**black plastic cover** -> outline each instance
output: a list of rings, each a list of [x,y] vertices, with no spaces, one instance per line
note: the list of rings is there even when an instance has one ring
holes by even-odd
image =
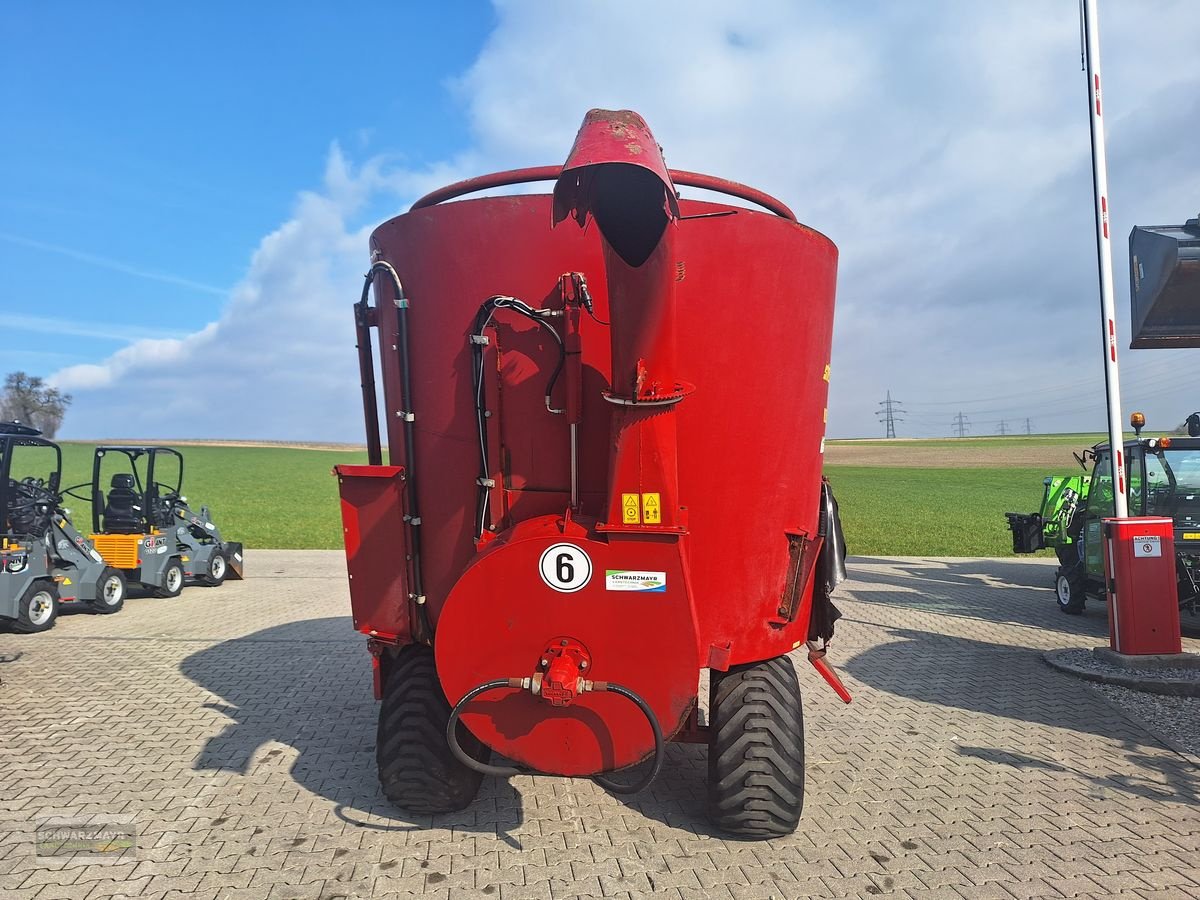
[[[1132,332],[1131,349],[1200,347],[1200,215],[1181,226],[1137,226],[1130,232],[1129,241],[1131,314]]]
[[[1012,534],[1013,553],[1031,553],[1045,548],[1043,525],[1041,514],[1023,514],[1010,512],[1005,514]]]

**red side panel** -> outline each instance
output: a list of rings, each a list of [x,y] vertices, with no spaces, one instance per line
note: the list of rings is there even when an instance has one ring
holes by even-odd
[[[338,478],[354,627],[365,634],[407,642],[411,640],[411,628],[407,557],[409,553],[404,515],[404,468],[399,466],[370,466],[344,465],[333,468]]]
[[[1110,648],[1119,653],[1129,655],[1156,654],[1169,655],[1182,653],[1174,533],[1174,522],[1170,517],[1146,517],[1107,518],[1103,520],[1104,565],[1110,626]]]

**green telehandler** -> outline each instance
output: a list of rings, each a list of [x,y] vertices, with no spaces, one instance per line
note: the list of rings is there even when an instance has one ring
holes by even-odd
[[[1102,529],[1102,520],[1114,516],[1114,489],[1109,442],[1102,442],[1075,456],[1085,471],[1090,467],[1090,474],[1047,477],[1042,510],[1030,515],[1006,513],[1016,553],[1028,553],[1048,547],[1054,548],[1060,563],[1054,582],[1058,608],[1069,615],[1082,613],[1087,599],[1105,599]],[[1178,597],[1181,612],[1200,613],[1200,414],[1189,418],[1189,437],[1140,438],[1145,416],[1137,412],[1130,417],[1138,437],[1124,442],[1128,516],[1163,516],[1173,519]],[[1065,485],[1055,494],[1053,484]]]

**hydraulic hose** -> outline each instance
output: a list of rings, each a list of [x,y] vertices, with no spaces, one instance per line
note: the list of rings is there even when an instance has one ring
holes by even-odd
[[[665,741],[657,717],[646,701],[633,691],[618,684],[610,682],[606,685],[608,691],[625,697],[638,706],[647,719],[653,732],[655,745],[652,765],[649,772],[640,780],[628,785],[613,781],[605,776],[597,776],[593,779],[602,787],[614,793],[626,795],[637,793],[650,785],[659,774],[665,758]]]
[[[365,277],[362,293],[359,302],[354,305],[357,347],[359,355],[360,375],[360,385],[363,401],[369,465],[378,465],[382,464],[382,453],[379,422],[378,403],[375,386],[375,370],[370,331],[371,313],[375,311],[369,306],[369,296],[373,280],[374,267]]]
[[[408,485],[407,489],[408,513],[404,520],[409,524],[412,580],[411,589],[417,608],[417,618],[421,631],[417,636],[418,640],[428,642],[432,637],[432,627],[425,604],[426,600],[423,584],[421,527],[422,523],[418,498],[418,485],[415,443],[415,419],[410,364],[408,318],[409,303],[397,272],[387,261],[379,260],[373,263],[366,277],[363,296],[378,273],[387,273],[393,285],[393,302],[397,312],[397,338],[396,351],[399,363],[402,401],[409,409],[395,411],[402,418]]]
[[[612,780],[603,775],[593,776],[597,784],[614,793],[626,795],[637,793],[649,786],[660,773],[665,757],[665,740],[657,717],[647,702],[635,692],[621,685],[611,682],[594,682],[590,692],[610,692],[624,697],[634,703],[646,717],[654,737],[654,751],[652,764],[649,772],[639,780],[630,784],[623,784]],[[447,742],[453,756],[465,766],[485,775],[505,778],[523,774],[537,774],[526,770],[510,766],[495,766],[478,761],[465,752],[458,741],[456,730],[461,715],[466,705],[479,696],[491,690],[502,688],[522,688],[526,679],[515,678],[511,679],[498,679],[483,683],[469,690],[454,706],[447,721],[446,734]]]
[[[494,485],[489,466],[489,447],[486,418],[489,414],[484,405],[484,348],[489,340],[485,332],[498,310],[510,310],[536,323],[550,333],[559,346],[558,360],[545,389],[545,403],[547,411],[553,414],[560,414],[565,411],[552,406],[553,389],[565,365],[566,351],[563,339],[547,318],[551,310],[535,309],[517,298],[505,295],[492,295],[481,305],[476,315],[470,335],[472,362],[472,383],[475,405],[480,454],[480,473],[476,481],[479,486],[475,524],[475,541],[481,540],[487,526],[487,515],[491,489]]]
[[[446,729],[446,739],[451,752],[457,760],[467,767],[486,775],[505,778],[525,773],[517,767],[494,766],[474,759],[462,749],[457,737],[456,730],[462,711],[469,702],[484,693],[498,688],[519,687],[521,679],[513,679],[518,683],[514,686],[509,679],[497,679],[476,686],[466,693],[451,710]]]

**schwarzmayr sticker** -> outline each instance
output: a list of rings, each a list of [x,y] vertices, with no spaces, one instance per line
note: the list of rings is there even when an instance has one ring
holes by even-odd
[[[661,593],[666,592],[666,572],[661,572],[630,570],[606,570],[605,587],[608,591],[650,592]]]

